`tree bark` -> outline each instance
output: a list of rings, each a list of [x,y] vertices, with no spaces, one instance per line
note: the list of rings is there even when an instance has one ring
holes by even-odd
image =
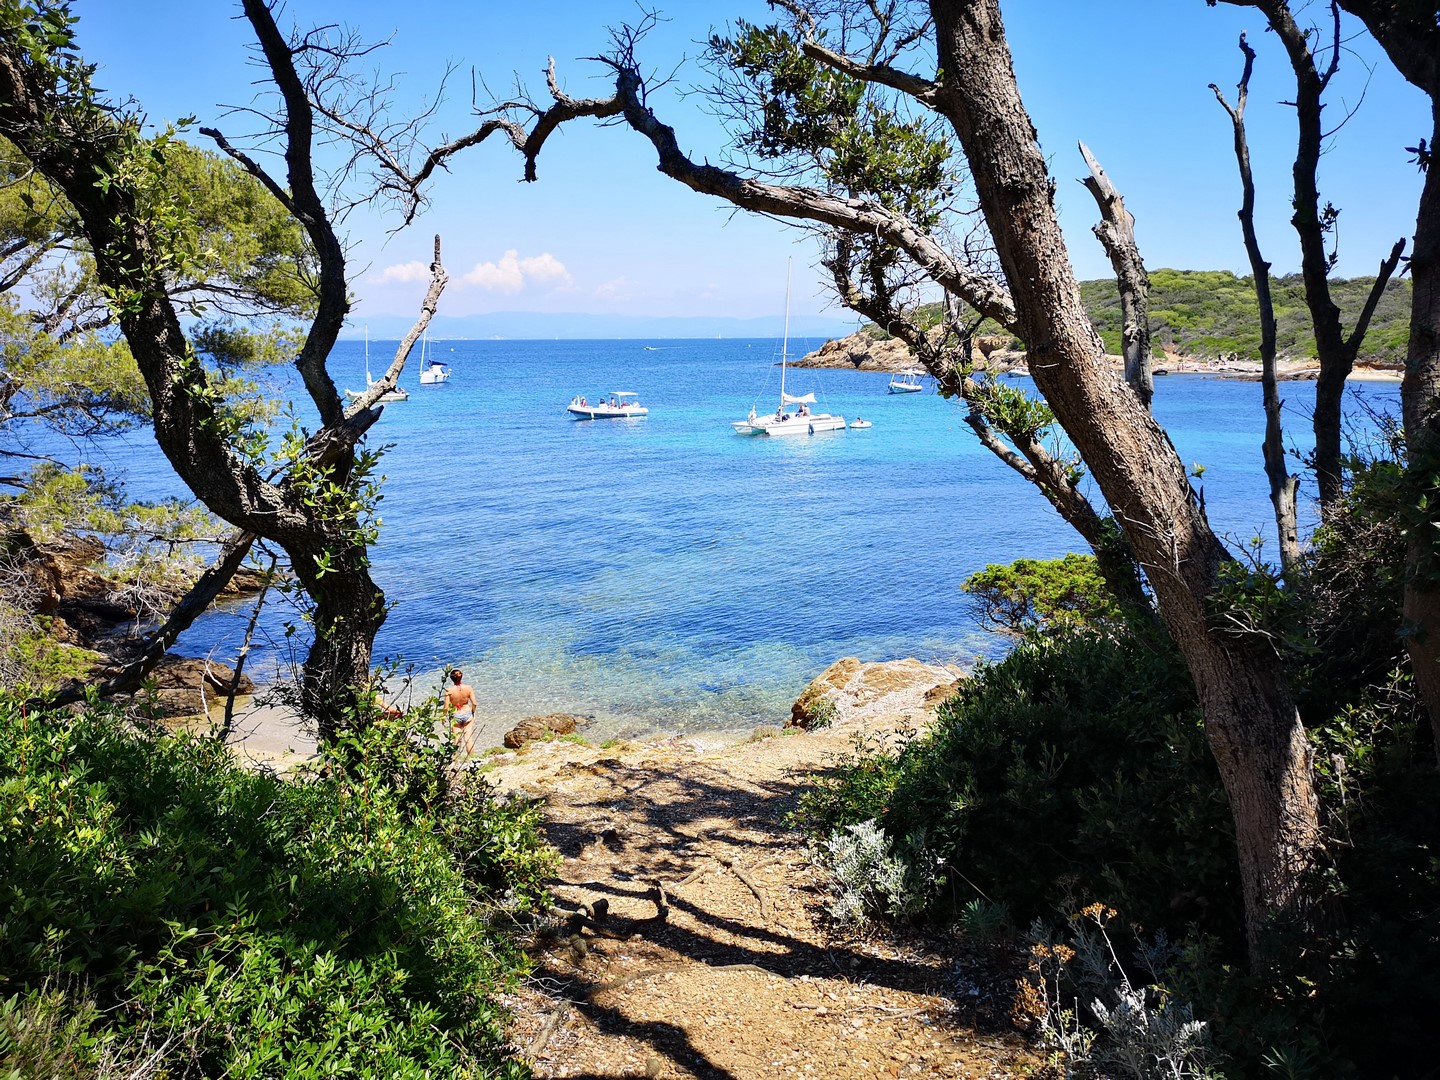
[[[1440,761],[1440,171],[1432,157],[1440,138],[1440,31],[1433,5],[1385,0],[1340,0],[1343,8],[1360,18],[1404,77],[1431,98],[1431,131],[1428,145],[1423,138],[1413,151],[1426,174],[1418,209],[1411,259],[1412,295],[1410,334],[1400,395],[1407,450],[1406,476],[1411,503],[1403,606],[1404,634],[1417,688],[1432,723],[1436,755]]]
[[[1162,616],[1187,663],[1204,710],[1208,741],[1218,763],[1235,821],[1251,962],[1260,963],[1272,922],[1308,924],[1316,915],[1303,879],[1324,858],[1308,742],[1277,658],[1264,643],[1247,637],[1224,637],[1209,628],[1206,604],[1228,555],[1205,521],[1175,449],[1132,391],[1106,373],[1098,340],[1085,313],[1053,205],[1054,187],[1018,90],[997,0],[934,0],[939,69],[947,74],[936,108],[953,123],[965,150],[1028,349],[1031,375],[1090,468],[1125,531],[1153,587]]]
[[[1081,141],[1079,148],[1091,175],[1081,181],[1094,198],[1103,218],[1092,230],[1108,255],[1115,274],[1121,302],[1122,320],[1122,349],[1126,380],[1146,407],[1150,408],[1154,393],[1148,310],[1148,278],[1134,234],[1134,218],[1125,208],[1123,198],[1086,145]]]

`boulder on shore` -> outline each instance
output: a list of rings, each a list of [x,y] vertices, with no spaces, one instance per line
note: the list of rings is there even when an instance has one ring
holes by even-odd
[[[168,719],[206,715],[209,707],[222,700],[229,691],[235,673],[232,668],[217,662],[166,654],[148,678],[155,689],[137,692],[129,699],[157,718]],[[255,685],[249,677],[242,674],[236,687],[237,695],[254,694]]]
[[[542,716],[524,718],[502,738],[504,746],[511,749],[517,749],[529,742],[547,739],[559,735],[564,735],[574,733],[584,718],[564,713],[555,713]]]
[[[884,662],[863,662],[853,656],[837,661],[809,684],[793,705],[787,726],[808,730],[818,725],[842,722],[862,714],[929,711],[953,694],[959,683],[957,672],[944,666],[927,664],[913,658]]]

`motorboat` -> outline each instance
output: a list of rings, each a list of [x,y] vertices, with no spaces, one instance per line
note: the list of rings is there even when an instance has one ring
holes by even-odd
[[[923,378],[925,373],[922,369],[912,368],[895,373],[889,382],[888,389],[891,394],[916,393],[924,391]]]
[[[858,417],[848,425],[849,427],[855,429],[867,429],[873,426],[872,422],[859,417]]]
[[[769,436],[812,435],[823,432],[846,429],[844,417],[822,412],[815,412],[809,407],[817,402],[813,391],[799,396],[786,393],[786,379],[790,298],[790,273],[787,266],[787,278],[784,335],[782,339],[780,394],[778,406],[773,414],[759,415],[753,404],[746,419],[732,422],[732,428],[740,435],[765,435]]]
[[[648,409],[638,401],[638,392],[614,392],[591,403],[585,396],[576,396],[567,407],[567,412],[576,418],[582,420],[628,418],[640,417],[648,414]]]
[[[445,383],[449,380],[451,373],[449,366],[435,359],[428,354],[428,333],[422,340],[422,345],[418,380],[420,385],[437,385]]]
[[[365,363],[367,391],[357,391],[348,389],[344,392],[352,400],[358,399],[377,385],[371,374],[369,366],[368,331],[367,326],[365,336]],[[376,401],[380,403],[387,403],[409,400],[409,393],[397,385],[383,393]]]

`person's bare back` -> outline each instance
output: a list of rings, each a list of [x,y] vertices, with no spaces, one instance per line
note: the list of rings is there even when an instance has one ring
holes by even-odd
[[[456,741],[457,751],[462,754],[473,753],[473,730],[472,725],[478,705],[473,689],[469,684],[463,682],[463,672],[457,669],[450,673],[451,685],[444,688],[443,698],[451,713],[452,732]]]

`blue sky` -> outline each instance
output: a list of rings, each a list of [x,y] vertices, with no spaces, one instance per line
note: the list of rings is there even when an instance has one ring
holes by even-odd
[[[413,312],[424,287],[415,269],[428,261],[432,234],[441,233],[451,281],[440,310],[449,315],[512,311],[756,317],[777,314],[783,300],[786,258],[795,257],[794,312],[844,314],[831,306],[814,241],[791,227],[732,211],[657,174],[648,145],[627,129],[580,122],[552,140],[541,159],[539,183],[521,184],[518,156],[497,141],[472,150],[433,186],[431,207],[415,225],[392,237],[393,220],[357,212],[345,225],[353,248],[355,320]],[[1109,276],[1103,253],[1090,233],[1096,207],[1077,180],[1084,170],[1074,145],[1083,138],[1127,198],[1147,266],[1248,271],[1235,216],[1239,196],[1229,123],[1206,84],[1217,82],[1232,100],[1240,71],[1239,32],[1247,28],[1259,55],[1247,117],[1257,180],[1261,245],[1278,273],[1296,270],[1299,252],[1288,221],[1294,111],[1278,103],[1294,94],[1283,52],[1257,12],[1193,0],[1012,1],[1004,7],[1021,89],[1051,163],[1073,262],[1081,278]],[[475,126],[469,110],[472,67],[501,95],[519,78],[541,95],[546,57],[555,56],[562,85],[575,97],[609,93],[603,69],[582,59],[605,50],[608,25],[636,19],[640,7],[629,0],[427,1],[405,5],[374,0],[287,0],[281,26],[341,23],[368,40],[388,40],[370,66],[398,76],[401,107],[432,93],[448,62],[457,68],[431,134],[452,137]],[[251,123],[218,107],[252,103],[262,71],[254,65],[248,24],[227,0],[76,0],[81,50],[100,67],[96,82],[114,95],[135,97],[155,122],[191,114],[239,141]],[[1424,97],[1401,80],[1370,41],[1352,33],[1327,113],[1335,119],[1358,103],[1359,112],[1332,138],[1322,165],[1322,192],[1341,209],[1339,276],[1370,274],[1395,240],[1411,234],[1421,178],[1402,150],[1430,132]],[[758,0],[687,1],[662,8],[663,22],[641,49],[648,70],[678,75],[651,103],[695,159],[720,160],[724,134],[696,96],[679,93],[702,79],[695,43],[736,16],[765,22],[768,9]],[[1312,0],[1300,17],[1323,15],[1323,5]]]

